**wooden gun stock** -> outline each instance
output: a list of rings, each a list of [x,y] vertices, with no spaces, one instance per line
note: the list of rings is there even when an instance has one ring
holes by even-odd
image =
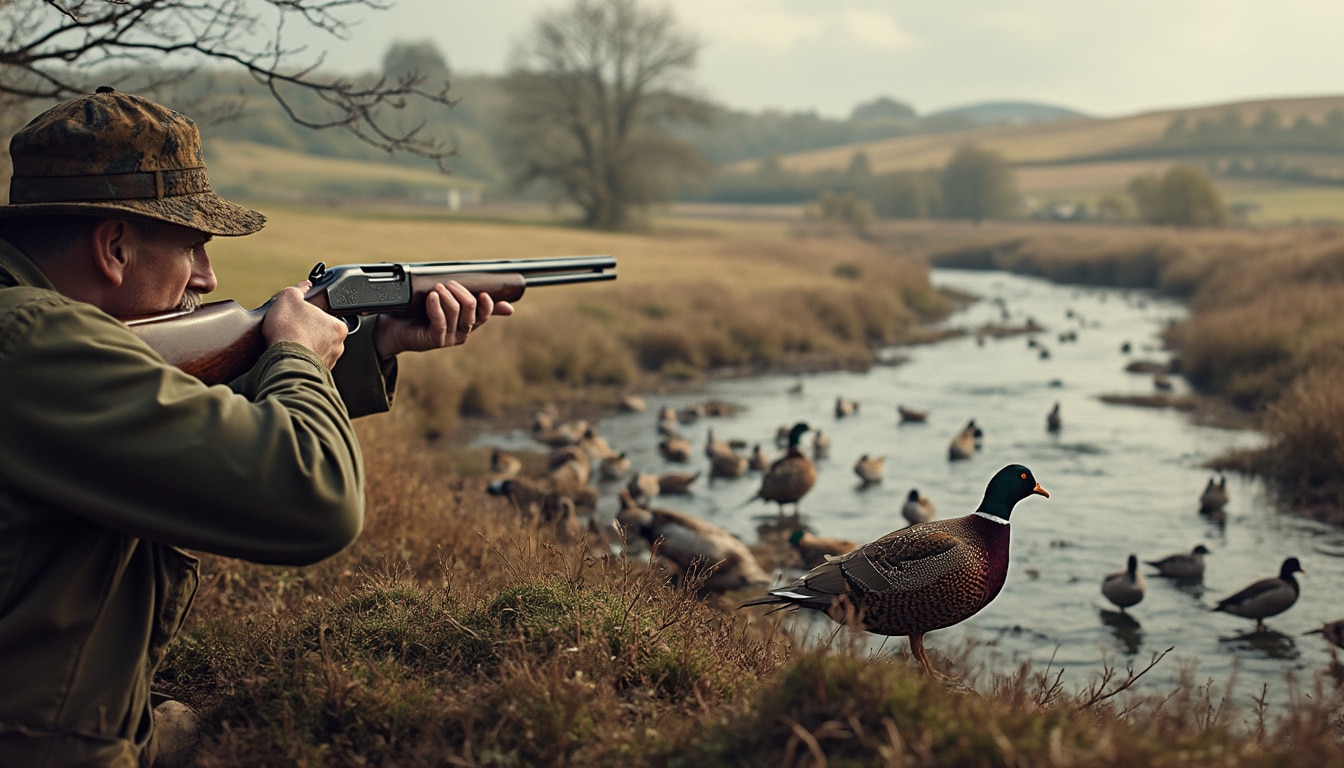
[[[424,316],[425,298],[434,285],[455,279],[474,295],[487,292],[495,301],[518,301],[528,287],[615,279],[615,260],[609,256],[489,261],[359,265],[346,265],[328,269],[320,263],[308,277],[314,282],[304,298],[338,318],[375,314]],[[225,383],[246,373],[268,347],[261,327],[271,301],[249,311],[233,300],[206,303],[194,311],[180,311],[124,320],[128,327],[168,362],[208,384]]]

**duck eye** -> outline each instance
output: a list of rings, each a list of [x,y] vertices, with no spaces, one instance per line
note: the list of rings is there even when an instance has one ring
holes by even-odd
[[[1020,477],[1022,480],[1026,480],[1028,476],[1027,473],[1023,472],[1025,473],[1021,473]]]

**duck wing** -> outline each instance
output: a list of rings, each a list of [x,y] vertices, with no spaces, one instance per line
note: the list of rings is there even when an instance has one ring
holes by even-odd
[[[1272,592],[1281,590],[1288,586],[1286,582],[1279,578],[1267,578],[1256,581],[1237,593],[1218,601],[1216,610],[1248,602]]]
[[[920,530],[905,529],[888,535],[839,557],[831,557],[790,585],[775,590],[746,604],[787,603],[824,610],[839,596],[857,597],[870,592],[901,593],[919,590],[931,584],[961,561],[959,551],[965,543],[961,537],[935,528],[924,527]]]

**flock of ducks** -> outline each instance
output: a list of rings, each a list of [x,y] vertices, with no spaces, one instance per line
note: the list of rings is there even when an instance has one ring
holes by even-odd
[[[558,423],[553,412],[538,412],[531,435],[549,449],[543,476],[525,476],[519,458],[497,448],[490,456],[491,492],[508,498],[525,518],[553,528],[558,541],[628,549],[637,544],[647,547],[651,557],[669,566],[674,577],[706,595],[748,589],[766,590],[738,606],[815,611],[851,628],[883,635],[908,637],[911,654],[925,672],[939,678],[924,647],[924,634],[963,622],[989,604],[1004,586],[1009,562],[1010,515],[1018,503],[1034,495],[1050,497],[1027,467],[1013,463],[991,475],[979,506],[964,516],[939,519],[935,505],[916,488],[911,488],[899,511],[906,525],[868,543],[820,536],[803,525],[800,504],[817,482],[816,462],[831,450],[824,434],[804,420],[780,428],[774,439],[784,453],[772,459],[760,442],[721,439],[709,428],[702,451],[708,468],[652,474],[634,470],[627,454],[615,450],[583,420]],[[688,493],[707,471],[709,479],[759,475],[756,491],[744,504],[760,501],[776,506],[778,527],[804,572],[782,586],[741,539],[707,520],[655,505],[658,497]],[[1202,582],[1209,548],[1200,543],[1190,550],[1146,561],[1129,554],[1125,568],[1102,577],[1100,594],[1123,614],[1143,601],[1148,585],[1140,564],[1156,569],[1151,575],[1183,582]],[[1298,601],[1300,561],[1289,556],[1276,576],[1260,579],[1218,601],[1210,610],[1254,620],[1257,633],[1265,630],[1264,620],[1287,611]],[[665,408],[658,413],[659,453],[666,462],[690,464],[696,452],[679,427],[708,413],[731,413],[726,405]],[[948,444],[949,462],[973,458],[982,445],[983,430],[971,418]],[[1226,480],[1211,478],[1199,498],[1200,514],[1220,515],[1228,502]],[[886,455],[862,454],[852,468],[864,485],[883,482]],[[609,527],[598,523],[595,513],[599,487],[616,484],[620,507]],[[1343,618],[1310,631],[1328,640],[1333,665],[1337,647],[1344,648]],[[859,402],[836,398],[834,417],[847,418],[859,412]],[[1056,434],[1063,428],[1059,402],[1046,413],[1046,431]],[[899,422],[924,421],[928,414],[900,404],[897,410]],[[811,432],[812,441],[807,451],[802,438]]]

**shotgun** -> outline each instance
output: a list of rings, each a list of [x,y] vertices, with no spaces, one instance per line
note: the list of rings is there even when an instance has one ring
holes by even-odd
[[[517,301],[527,288],[616,279],[614,257],[602,255],[530,259],[357,264],[328,267],[319,261],[307,278],[313,283],[304,298],[354,327],[357,316],[376,314],[406,316],[415,313],[423,316],[425,297],[435,284],[455,279],[474,295],[487,292],[495,301]],[[273,299],[250,311],[233,300],[206,303],[194,310],[174,311],[122,320],[126,325],[169,363],[209,384],[225,383],[247,372],[266,349],[261,323]]]

